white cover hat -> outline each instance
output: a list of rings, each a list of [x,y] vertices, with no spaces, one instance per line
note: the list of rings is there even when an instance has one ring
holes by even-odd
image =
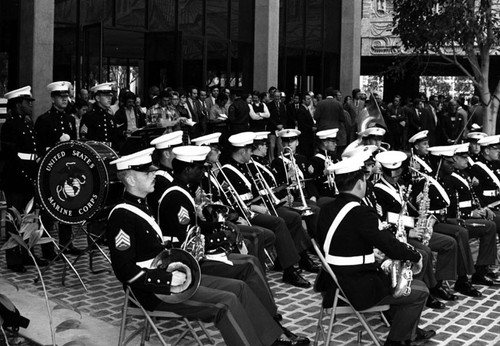
[[[466,139],[478,140],[482,138],[487,137],[487,134],[483,132],[479,132],[471,131],[473,132],[469,132],[466,137],[468,138]]]
[[[31,92],[31,86],[26,86],[21,88],[13,90],[4,94],[4,98],[8,100],[16,98],[20,98],[20,97],[28,99],[33,100]]]
[[[47,89],[49,92],[50,93],[56,92],[63,93],[69,93],[69,87],[71,84],[70,82],[64,81],[55,81],[57,82],[53,82],[47,85]]]
[[[91,92],[96,93],[111,93],[115,84],[114,82],[106,82],[108,83],[104,83],[98,84],[94,86],[90,89]]]
[[[191,140],[194,144],[199,146],[204,145],[208,145],[212,144],[219,143],[219,138],[222,134],[219,132],[209,134]]]
[[[379,127],[370,127],[359,133],[362,137],[367,137],[372,135],[375,136],[384,136],[386,132],[387,131],[383,128]]]
[[[485,146],[494,145],[500,143],[500,135],[494,135],[492,136],[487,136],[482,138],[478,140],[478,144],[482,145],[480,146]]]
[[[166,134],[165,134],[156,138],[149,143],[153,146],[157,149],[164,149],[169,148],[173,146],[182,144],[182,139],[183,131],[178,130],[180,131],[176,131]]]
[[[455,144],[454,153],[455,154],[459,154],[468,153],[469,151],[469,143],[464,143],[456,145]]]
[[[210,147],[206,146],[197,146],[189,145],[185,146],[175,147],[172,151],[176,159],[184,162],[191,163],[201,163],[205,161],[207,154],[211,151]]]
[[[357,157],[363,160],[364,161],[368,160],[373,154],[375,151],[379,149],[377,146],[373,145],[362,145],[364,146],[359,146],[354,148],[347,151],[346,150],[342,153],[342,157],[344,158]]]
[[[316,134],[316,136],[321,140],[322,140],[330,138],[336,138],[337,134],[339,130],[338,128],[332,128],[334,129],[330,129],[319,131]]]
[[[333,171],[335,175],[346,174],[356,172],[361,170],[364,166],[364,160],[363,160],[358,157],[350,157],[336,163],[328,167],[328,171]]]
[[[301,133],[301,131],[294,129],[284,129],[277,132],[277,136],[283,138],[290,138],[299,136]]]
[[[412,136],[408,141],[413,144],[414,143],[419,140],[423,140],[427,139],[428,132],[430,132],[427,130],[423,130],[425,131],[421,131]]]
[[[407,155],[404,152],[400,151],[385,151],[387,152],[382,152],[376,155],[375,159],[385,168],[393,170],[398,168],[401,167],[403,161],[407,159]]]
[[[237,147],[245,147],[245,146],[253,144],[253,142],[255,138],[255,133],[251,132],[243,132],[230,136],[228,140],[231,144],[232,146]]]
[[[154,150],[155,149],[151,147],[129,155],[124,156],[110,162],[110,164],[116,164],[117,170],[127,170],[129,169],[141,171],[153,171],[158,169],[152,165],[152,160],[151,155]]]
[[[254,132],[255,136],[254,140],[256,141],[259,140],[267,140],[270,133],[269,131],[262,131],[260,132]]]

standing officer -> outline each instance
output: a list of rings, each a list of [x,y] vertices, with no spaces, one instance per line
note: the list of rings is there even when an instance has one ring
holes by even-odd
[[[393,260],[407,260],[422,265],[422,257],[417,251],[396,239],[389,231],[379,230],[379,222],[375,209],[362,205],[362,199],[365,195],[366,185],[365,175],[362,169],[364,162],[356,158],[348,158],[334,165],[335,181],[340,194],[334,201],[323,206],[318,227],[318,242],[325,255],[327,261],[337,276],[340,285],[355,309],[362,310],[376,305],[391,304],[390,313],[393,320],[385,345],[413,345],[413,340],[426,340],[435,335],[435,331],[425,331],[418,328],[418,323],[429,292],[422,281],[412,280],[410,295],[396,298],[390,294],[390,278],[376,262],[373,249],[378,248]],[[328,291],[333,283],[330,277],[321,272],[317,284],[319,290]],[[388,261],[386,268],[390,266]]]
[[[32,119],[32,104],[33,100],[30,85],[7,93],[3,96],[8,100],[7,107],[10,112],[10,116],[2,127],[0,136],[2,151],[6,161],[1,174],[1,188],[4,192],[8,208],[15,207],[19,212],[23,211],[26,205],[34,196],[34,190],[37,171],[36,159],[39,157],[36,142],[36,137]],[[24,265],[30,264],[30,258],[27,253],[22,254],[20,246],[15,248],[6,250],[6,257],[7,267],[15,272],[26,272]],[[16,233],[15,228],[7,222],[7,232]],[[46,265],[46,262],[40,261],[39,265]]]
[[[70,83],[65,81],[57,81],[47,85],[47,89],[50,93],[52,101],[52,105],[51,109],[37,118],[35,125],[37,136],[37,145],[41,154],[45,155],[48,150],[59,143],[71,140],[76,140],[76,135],[77,131],[74,117],[67,112],[69,96],[69,89]],[[75,255],[79,255],[83,252],[72,245],[71,241],[72,231],[72,225],[59,223],[58,229],[59,243],[63,248],[66,247],[65,253]],[[47,230],[51,231],[54,221],[47,213],[42,213],[42,221]],[[52,259],[55,257],[55,252],[49,251],[48,253],[44,253],[44,257]]]
[[[147,195],[154,190],[155,180],[154,170],[157,168],[151,165],[151,152],[155,149],[151,148],[116,159],[110,164],[116,164],[118,177],[125,186],[124,201],[111,211],[107,225],[107,230],[113,271],[118,279],[125,285],[129,285],[142,306],[149,311],[157,310],[174,312],[188,317],[212,321],[220,331],[227,345],[288,345],[309,344],[308,338],[295,338],[287,336],[288,331],[275,321],[244,281],[202,275],[201,284],[189,299],[174,303],[170,300],[163,301],[161,297],[184,292],[190,283],[185,272],[194,269],[181,262],[175,262],[175,266],[170,266],[166,269],[152,268],[151,264],[158,254],[162,253],[165,249],[162,243],[161,231],[156,223],[146,200]]]
[[[81,135],[85,134],[85,138],[88,140],[93,140],[103,142],[109,146],[115,148],[117,147],[117,132],[116,123],[114,115],[110,112],[110,108],[113,95],[112,86],[113,88],[114,83],[102,83],[91,88],[96,101],[93,106],[92,110],[83,116],[81,124]]]

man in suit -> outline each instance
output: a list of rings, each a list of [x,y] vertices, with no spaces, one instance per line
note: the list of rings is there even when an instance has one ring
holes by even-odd
[[[302,97],[302,104],[297,104],[298,108],[295,110],[295,114],[297,123],[297,127],[300,132],[299,139],[301,144],[298,148],[298,153],[310,158],[314,153],[314,134],[316,130],[315,120],[309,109],[309,107],[312,102],[312,97],[308,94],[304,94]]]
[[[351,124],[353,124],[350,130],[351,131],[350,135],[350,139],[356,138],[356,131],[359,130],[355,124],[358,124],[361,111],[365,108],[365,102],[362,98],[362,94],[363,94],[359,88],[357,88],[352,91],[352,99],[343,105],[346,111],[347,110],[351,118]]]
[[[316,122],[317,131],[320,131],[335,128],[339,128],[339,131],[337,135],[337,144],[342,147],[346,146],[347,138],[346,127],[341,127],[340,123],[344,122],[344,110],[341,103],[335,99],[336,91],[332,87],[328,87],[325,91],[326,99],[323,100],[317,103],[314,118]]]
[[[437,107],[437,103],[438,103],[436,95],[432,95],[429,99],[429,103],[425,105],[422,110],[421,117],[421,126],[422,130],[428,130],[427,136],[430,146],[436,145],[436,129],[438,124]]]
[[[422,257],[415,249],[399,241],[388,230],[379,230],[379,221],[375,209],[361,204],[361,200],[366,196],[366,180],[362,168],[364,164],[363,160],[353,157],[342,161],[334,165],[335,181],[340,194],[334,201],[323,206],[318,227],[318,242],[325,255],[327,261],[336,275],[347,297],[356,309],[360,310],[383,304],[391,304],[390,313],[393,320],[385,345],[415,345],[414,341],[423,341],[435,335],[435,331],[425,331],[418,328],[418,323],[429,292],[422,281],[412,280],[410,295],[397,298],[393,297],[390,291],[390,282],[388,274],[393,260],[408,260],[414,263],[418,263],[417,267],[421,267]],[[316,288],[331,291],[332,279],[321,271]],[[389,257],[381,266],[376,263],[373,248],[378,248]]]
[[[404,110],[409,122],[408,127],[408,136],[411,137],[422,130],[422,122],[421,117],[422,119],[423,101],[419,98],[415,98],[411,106],[407,106]]]
[[[280,139],[276,137],[276,131],[282,130],[284,126],[287,122],[287,117],[285,105],[281,101],[281,92],[277,89],[275,89],[272,95],[272,100],[267,104],[270,114],[267,129],[270,133],[269,138],[269,159],[271,163],[274,159],[277,151],[277,154],[281,153],[283,147]]]
[[[198,98],[198,90],[191,86],[188,90],[188,98],[186,104],[192,120],[195,124],[189,128],[189,134],[190,138],[195,138],[204,135],[204,123],[206,126],[206,118],[202,112],[202,108]]]

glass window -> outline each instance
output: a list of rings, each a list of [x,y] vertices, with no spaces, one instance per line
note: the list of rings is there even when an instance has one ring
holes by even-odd
[[[223,38],[227,38],[228,4],[228,0],[211,0],[206,2],[206,21],[207,23],[206,28],[206,32],[207,36],[211,36],[215,37],[219,39]]]
[[[121,30],[104,29],[103,40],[104,38],[103,47],[103,55],[107,57],[132,58],[142,59],[144,54],[143,50],[144,48],[144,32],[137,32]]]
[[[148,29],[151,31],[175,31],[176,15],[176,0],[149,0],[148,15]]]
[[[225,83],[226,78],[225,78],[227,70],[227,41],[219,41],[211,40],[207,42],[207,79],[205,85],[209,86],[219,84],[223,80]]]
[[[55,23],[76,23],[77,0],[60,0],[55,1],[54,18]]]
[[[287,47],[302,48],[304,41],[304,8],[302,0],[291,0],[287,2],[286,13],[286,43]]]
[[[326,19],[324,25],[324,40],[325,44],[322,48],[326,51],[338,53],[340,52],[340,43],[341,21],[341,6],[340,2],[334,1],[325,1],[324,11],[324,15]]]
[[[89,0],[81,2],[81,17],[83,25],[89,25],[101,22],[102,15],[104,12],[104,0]]]
[[[306,35],[305,39],[306,43],[306,48],[314,50],[321,51],[323,46],[322,37],[323,17],[323,0],[308,0],[307,3],[306,31]]]
[[[249,42],[253,42],[254,32],[254,1],[248,0],[231,0],[231,39],[234,40]]]
[[[199,39],[193,38],[184,38],[182,44],[183,70],[183,85],[185,86],[194,85],[198,87],[202,86],[204,81],[203,72],[203,62],[202,55],[203,41]]]
[[[190,36],[194,35],[198,36],[203,34],[202,27],[203,29],[203,21],[204,17],[203,12],[203,5],[202,0],[178,0],[179,6],[179,30],[183,32],[184,35]]]

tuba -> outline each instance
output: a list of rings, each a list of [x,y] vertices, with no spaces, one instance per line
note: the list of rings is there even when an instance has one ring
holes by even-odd
[[[290,202],[290,208],[294,209],[300,213],[302,217],[309,216],[313,214],[310,207],[307,205],[304,194],[302,186],[302,182],[298,172],[300,168],[297,165],[294,157],[294,153],[292,148],[288,147],[284,147],[281,156],[285,171],[287,183],[287,190],[289,198],[289,202],[293,200],[291,190],[295,188],[299,190],[300,200],[302,205],[297,207],[293,207]],[[287,166],[285,155],[288,152],[290,155],[290,161],[289,163],[290,167]],[[294,171],[293,176],[288,176],[288,167]]]

